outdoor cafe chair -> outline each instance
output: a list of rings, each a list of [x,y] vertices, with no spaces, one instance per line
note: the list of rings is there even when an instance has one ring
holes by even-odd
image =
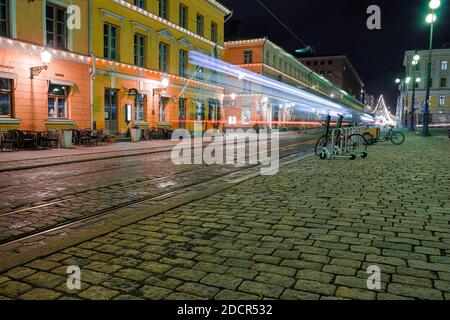
[[[10,146],[12,151],[18,150],[19,146],[19,135],[16,130],[9,130],[4,133],[0,143],[0,150],[3,151],[3,149],[8,147],[9,146]]]

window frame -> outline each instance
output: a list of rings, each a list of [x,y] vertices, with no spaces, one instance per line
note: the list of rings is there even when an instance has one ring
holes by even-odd
[[[52,85],[53,84],[50,84],[48,89],[47,98],[47,115],[48,119],[66,120],[69,119],[69,93],[71,89],[70,87],[59,85],[55,85],[53,86],[64,87],[66,88],[65,94],[64,95],[60,95],[49,92]],[[49,110],[48,110],[50,98],[55,100],[54,106],[56,114],[56,116],[54,117],[50,117]],[[59,102],[64,99],[64,117],[61,117],[59,113]]]
[[[185,29],[188,29],[189,14],[189,10],[187,6],[185,4],[181,3],[179,5],[179,26]],[[182,15],[182,10],[183,12],[184,10],[184,15]],[[183,10],[182,9],[183,7]]]
[[[188,55],[188,51],[184,50],[185,49],[180,49],[179,52],[179,75],[182,77],[186,77],[187,75],[187,71],[189,70],[188,63],[189,56]]]
[[[143,94],[137,94],[134,98],[134,116],[135,122],[145,122],[146,120],[146,111],[148,98],[147,95]],[[143,98],[140,101],[139,98]],[[142,114],[142,117],[139,116]]]
[[[146,48],[147,48],[146,44],[147,40],[146,36],[141,34],[135,31],[134,36],[134,64],[137,66],[141,67],[145,67],[146,65]]]
[[[160,41],[159,44],[159,71],[167,73],[169,72],[169,60],[170,48],[169,44],[166,43],[162,41]],[[162,55],[162,51],[160,50],[163,48],[165,48],[164,56]],[[163,56],[164,58],[164,62],[162,58]]]
[[[5,13],[6,15],[4,19],[0,19],[0,26],[4,24],[5,28],[4,29],[4,33],[3,35],[0,31],[0,36],[7,37],[11,37],[11,7],[10,0],[1,0],[5,2],[4,4],[2,3],[1,2],[0,6],[5,8]],[[3,29],[1,28],[0,28],[1,31]]]
[[[211,40],[212,42],[217,43],[218,41],[218,24],[216,22],[212,21],[211,22]]]
[[[147,1],[145,0],[134,0],[134,5],[139,8],[146,10]]]
[[[166,20],[169,20],[170,16],[169,15],[169,7],[170,5],[169,0],[159,0],[159,9],[158,13],[159,17],[160,17]]]
[[[204,37],[204,25],[205,17],[199,13],[197,13],[196,18],[196,34],[202,37]]]
[[[64,50],[68,50],[68,39],[69,31],[67,25],[67,9],[63,7],[56,4],[50,2],[46,2],[45,7],[46,12],[45,21],[45,36],[46,46],[56,49]],[[59,47],[57,39],[60,34],[57,34],[58,26],[58,22],[57,18],[58,14],[58,10],[59,11],[63,12],[64,16],[63,22],[64,28],[64,47]],[[49,19],[47,12],[49,6],[53,11],[53,19]],[[49,25],[49,20],[52,21],[52,25],[53,31],[49,33],[48,23]],[[53,45],[50,44],[49,39],[49,34],[53,34],[52,38]]]
[[[8,82],[10,87],[9,89],[0,89],[0,94],[7,94],[9,99],[9,114],[5,115],[1,115],[0,113],[0,118],[13,118],[14,114],[14,79],[0,78],[0,80],[4,81],[3,80]]]
[[[441,61],[441,70],[444,71],[448,70],[448,60],[445,60]]]
[[[440,88],[447,88],[448,84],[447,77],[441,77],[440,80]]]
[[[243,52],[244,58],[244,64],[252,64],[253,62],[253,50],[244,50],[244,54]]]
[[[104,40],[104,58],[117,61],[118,59],[119,61],[119,27],[115,25],[110,23],[104,22],[104,28],[103,26],[104,32],[103,38]],[[113,58],[112,56],[112,49],[111,44],[113,43],[112,38],[111,32],[114,28],[115,30],[115,49],[114,47],[115,54]],[[108,45],[105,44],[106,39],[104,38],[108,37]],[[107,27],[108,33],[107,35],[105,32],[105,27]]]
[[[439,105],[440,107],[445,106],[446,98],[446,96],[444,95],[440,95],[439,98]]]

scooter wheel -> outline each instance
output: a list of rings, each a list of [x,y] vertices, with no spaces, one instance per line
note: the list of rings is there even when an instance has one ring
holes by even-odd
[[[327,157],[325,153],[321,153],[319,157],[321,160],[325,160]]]
[[[368,153],[367,152],[363,152],[361,156],[361,158],[366,159],[368,157]]]
[[[352,154],[350,157],[350,160],[355,160],[357,158],[356,155]]]

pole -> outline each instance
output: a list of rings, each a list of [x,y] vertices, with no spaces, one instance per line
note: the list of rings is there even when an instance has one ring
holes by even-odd
[[[426,87],[426,92],[424,108],[424,113],[423,126],[422,135],[427,136],[429,135],[429,113],[430,87],[430,83],[432,64],[432,54],[433,40],[434,22],[431,22],[430,31],[429,53],[429,57],[427,75],[426,82],[427,80]],[[433,13],[434,15],[434,9],[433,11],[432,15]]]
[[[414,112],[415,98],[416,80],[416,73],[414,70],[413,75],[414,73],[413,80],[412,99],[411,104],[410,123],[410,129],[411,131],[415,131],[414,120]],[[414,64],[413,68],[417,67]]]

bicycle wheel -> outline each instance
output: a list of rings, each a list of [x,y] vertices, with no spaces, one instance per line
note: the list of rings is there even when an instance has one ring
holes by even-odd
[[[376,139],[375,138],[371,133],[367,132],[363,134],[364,139],[365,138],[368,145],[372,145],[376,143]]]
[[[360,154],[364,153],[367,149],[368,144],[366,140],[363,135],[357,134],[353,134],[348,137],[346,145],[346,152],[354,154]]]
[[[325,148],[327,144],[327,140],[328,140],[326,136],[325,135],[320,138],[319,139],[316,144],[315,148],[315,152],[316,156],[320,157],[320,156],[322,152],[323,148]]]
[[[400,132],[393,132],[393,133],[390,138],[391,143],[393,143],[395,145],[400,145],[404,143],[406,138],[404,134]]]

